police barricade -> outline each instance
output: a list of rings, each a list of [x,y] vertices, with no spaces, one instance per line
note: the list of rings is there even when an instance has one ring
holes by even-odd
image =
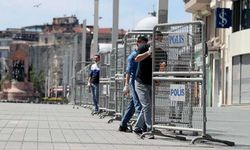
[[[120,39],[116,41],[116,44],[115,49],[112,50],[111,55],[110,74],[110,78],[111,82],[110,87],[110,98],[114,100],[115,112],[114,117],[108,120],[108,123],[110,123],[116,120],[120,121],[121,120],[122,102],[122,96],[120,91],[122,90],[122,83],[124,79],[123,74],[123,57],[122,52],[124,48],[123,44],[123,40]]]
[[[114,98],[115,94],[115,77],[114,79],[115,73],[115,63],[113,62],[117,61],[115,59],[115,54],[113,49],[109,54],[108,56],[109,68],[107,73],[107,77],[105,82],[107,83],[108,90],[107,92],[108,96],[107,103],[107,107],[106,112],[103,116],[103,117],[108,116],[115,116],[115,96]]]
[[[79,106],[81,106],[83,101],[82,102],[81,96],[82,98],[82,90],[81,90],[83,85],[85,84],[83,78],[83,74],[81,69],[79,72],[75,72],[75,77],[74,92],[74,102],[73,109],[75,108],[79,109]]]
[[[116,58],[115,55],[115,49],[112,49],[112,50],[109,56],[110,57],[109,62],[109,76],[107,81],[105,82],[108,82],[109,89],[108,92],[109,97],[107,105],[108,105],[108,107],[107,111],[106,116],[110,116],[115,117],[116,115],[116,106],[115,89],[115,72],[116,74],[115,67]]]
[[[206,134],[206,81],[206,57],[204,23],[202,22],[189,22],[191,23],[171,24],[162,24],[155,26],[153,32],[152,55],[152,68],[153,74],[152,97],[152,118],[153,128],[152,133],[175,138],[182,140],[186,140],[185,136],[181,136],[167,132],[168,130],[179,131],[183,134],[190,134],[190,131],[194,135],[199,135],[196,133],[201,133],[201,137],[195,138],[192,143],[200,139],[213,141],[216,142],[222,142],[226,144],[233,144],[228,141],[217,140]],[[146,133],[141,136],[143,137],[148,133]]]
[[[74,70],[74,76],[73,93],[74,97],[73,110],[76,107],[78,110],[80,105],[81,107],[83,103],[82,95],[83,93],[83,86],[87,84],[87,83],[84,79],[84,73],[85,69],[84,68],[79,70],[79,67],[82,66],[87,66],[85,65],[90,63],[91,62],[79,61],[73,66],[75,67]],[[78,70],[80,71],[77,71]]]
[[[100,65],[100,83],[99,88],[100,86],[99,95],[99,102],[101,114],[100,112],[100,118],[104,118],[106,116],[112,116],[115,112],[114,104],[114,100],[111,98],[111,94],[112,90],[110,89],[111,83],[111,75],[110,71],[111,57],[111,52],[106,52],[104,53],[100,53],[101,60]]]
[[[128,93],[128,95],[124,95],[123,88],[125,84],[125,78],[124,78],[126,70],[127,64],[127,58],[130,53],[136,48],[136,45],[137,37],[141,35],[151,38],[149,37],[152,35],[152,31],[146,31],[142,32],[128,32],[125,36],[123,40],[124,44],[124,48],[120,49],[116,48],[116,52],[115,50],[116,56],[116,65],[115,84],[115,89],[116,109],[116,116],[108,121],[108,123],[112,122],[114,120],[120,120],[122,116],[125,112],[128,106],[128,104],[131,99],[131,98]],[[116,42],[119,43],[121,43],[121,41]]]
[[[82,95],[81,99],[82,97],[82,104],[84,108],[87,108],[92,109],[93,104],[91,91],[90,87],[87,86],[88,82],[88,79],[91,65],[92,64],[88,65],[83,68],[83,72],[82,72],[83,74],[82,79],[84,83],[83,86]]]

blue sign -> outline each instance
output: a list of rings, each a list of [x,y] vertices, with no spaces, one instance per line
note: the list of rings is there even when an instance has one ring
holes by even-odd
[[[170,84],[170,93],[169,97],[170,95],[170,100],[173,101],[183,101],[184,103],[185,99],[185,94],[186,96],[185,91],[185,85],[183,84]]]
[[[231,27],[232,21],[232,11],[230,9],[226,8],[217,8],[216,11],[216,28],[227,28]]]
[[[187,33],[169,33],[168,35],[168,39],[169,45],[167,46],[172,47],[182,47],[187,46]]]

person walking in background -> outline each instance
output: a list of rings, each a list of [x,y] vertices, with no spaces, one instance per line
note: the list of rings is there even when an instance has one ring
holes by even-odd
[[[126,111],[122,118],[120,125],[118,130],[124,132],[128,131],[127,124],[133,116],[135,112],[138,117],[142,107],[137,94],[135,90],[135,77],[138,63],[135,60],[135,58],[137,54],[137,50],[135,48],[130,54],[127,59],[127,65],[125,79],[125,85],[123,91],[125,95],[130,93],[130,97],[131,99],[129,103]],[[137,40],[137,47],[139,47],[141,42],[141,40],[139,37]]]
[[[155,70],[153,71],[157,71],[164,72],[166,68],[168,55],[167,54],[166,50],[165,52],[166,47],[165,49],[166,42],[165,44],[163,40],[163,35],[160,31],[156,31],[155,34],[155,47],[154,51],[155,61],[154,59],[155,63]]]
[[[135,85],[137,94],[142,105],[142,109],[138,117],[136,122],[134,131],[137,135],[142,133],[144,128],[145,123],[147,127],[147,131],[151,131],[152,127],[152,120],[151,118],[152,114],[151,110],[152,104],[151,98],[152,96],[152,92],[151,88],[152,84],[152,62],[150,45],[148,43],[147,45],[148,40],[147,38],[142,36],[141,38],[140,36],[141,42],[141,43],[137,51],[137,56],[135,57],[135,61],[138,62],[138,66],[136,74],[136,78]],[[152,136],[148,138],[155,138]]]
[[[91,88],[93,100],[94,108],[94,113],[98,113],[99,111],[99,106],[98,108],[99,102],[99,82],[100,70],[99,65],[100,59],[100,55],[95,55],[94,58],[95,63],[91,65],[89,76],[88,82],[88,86]]]

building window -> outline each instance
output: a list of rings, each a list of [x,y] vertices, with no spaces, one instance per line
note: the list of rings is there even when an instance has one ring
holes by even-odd
[[[232,64],[232,94],[233,104],[243,104],[250,103],[249,97],[250,97],[250,58],[250,54],[243,54],[245,55],[235,56],[233,57]]]
[[[246,29],[250,28],[250,0],[236,0],[238,1],[233,1],[233,21],[232,26],[233,32],[235,32]]]
[[[48,44],[48,39],[49,38],[45,37],[45,44]]]
[[[233,13],[232,28],[233,32],[236,32],[240,30],[240,15],[241,17],[240,12],[241,12],[240,9],[240,1],[234,1],[233,4]]]
[[[242,19],[241,25],[242,23],[242,29],[246,29],[250,28],[250,0],[243,0],[242,7],[242,17],[241,21]]]

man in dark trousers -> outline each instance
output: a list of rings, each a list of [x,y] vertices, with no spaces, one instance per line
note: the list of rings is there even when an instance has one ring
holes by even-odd
[[[127,64],[125,80],[125,85],[123,90],[124,94],[130,94],[131,99],[129,103],[126,111],[122,118],[119,128],[119,131],[123,131],[124,132],[128,131],[127,124],[134,114],[135,112],[137,116],[140,114],[141,110],[142,107],[137,94],[135,90],[135,81],[137,68],[138,64],[135,60],[135,58],[137,55],[137,51],[135,48],[130,54],[127,59]],[[137,40],[137,50],[143,42],[140,37]]]
[[[90,72],[89,76],[88,85],[91,89],[93,98],[94,109],[94,113],[98,113],[99,111],[99,106],[98,108],[99,102],[99,82],[100,70],[99,65],[100,59],[100,55],[95,55],[94,58],[95,63],[91,65]]]
[[[151,131],[152,127],[152,120],[151,118],[152,114],[151,110],[152,104],[152,99],[151,101],[152,95],[152,62],[150,45],[146,43],[149,41],[146,37],[141,37],[142,43],[140,46],[137,51],[138,55],[136,56],[135,61],[138,62],[138,66],[136,76],[136,80],[135,85],[137,94],[142,105],[142,109],[140,113],[136,122],[134,132],[137,134],[141,134],[143,131],[144,127],[144,123],[145,123],[147,127],[147,131]],[[154,138],[153,134],[152,136],[148,138]]]

